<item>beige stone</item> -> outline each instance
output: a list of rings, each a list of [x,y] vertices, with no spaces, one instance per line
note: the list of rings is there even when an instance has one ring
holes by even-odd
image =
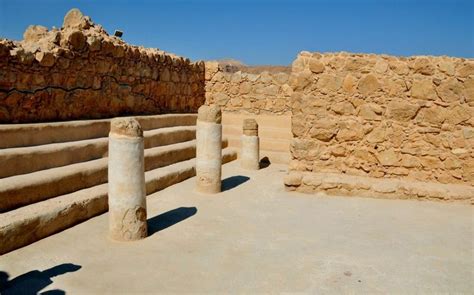
[[[445,108],[436,105],[428,108],[423,108],[418,114],[416,118],[418,120],[432,124],[439,125],[443,123],[446,118],[446,112]]]
[[[376,77],[372,74],[368,74],[361,79],[358,84],[358,91],[364,95],[368,95],[376,91],[380,88],[380,84]]]
[[[46,27],[38,25],[30,25],[25,31],[23,35],[23,40],[28,43],[37,42],[46,36],[48,32],[48,30]]]
[[[343,115],[352,115],[355,111],[355,109],[353,105],[349,102],[343,101],[345,102],[342,102],[336,103],[331,106],[331,108],[336,114]]]
[[[111,121],[111,128],[109,136],[108,169],[108,192],[109,214],[109,235],[112,239],[122,241],[130,241],[142,239],[147,236],[146,187],[145,189],[144,158],[144,143],[143,132],[140,125],[136,119],[130,118],[116,118]]]
[[[215,194],[221,191],[222,157],[222,151],[221,147],[222,143],[222,127],[221,123],[222,117],[222,113],[220,108],[216,106],[210,106],[202,105],[198,111],[198,117],[196,129],[196,191],[203,193]]]
[[[434,88],[432,81],[428,79],[423,79],[419,80],[414,80],[411,89],[411,96],[414,98],[426,100],[433,100],[437,99],[437,95]]]
[[[244,135],[253,136],[258,136],[258,125],[255,119],[244,119],[243,124],[243,133]]]
[[[414,156],[407,154],[402,154],[401,157],[400,165],[407,168],[416,168],[421,166],[421,164],[419,160],[416,156]]]
[[[455,102],[460,101],[460,96],[462,92],[462,86],[460,82],[456,79],[454,78],[449,78],[446,80],[441,82],[440,86],[437,89],[438,96],[444,101],[447,102]]]
[[[284,181],[285,186],[297,186],[301,185],[302,181],[302,174],[298,172],[292,171],[286,175],[285,174]]]
[[[416,72],[414,73],[419,73],[425,75],[433,75],[435,70],[435,68],[428,58],[420,57],[421,58],[416,58],[413,64],[413,70]]]
[[[406,75],[409,73],[409,69],[408,65],[404,62],[397,60],[393,60],[389,62],[389,66],[392,71],[399,75]]]
[[[441,71],[451,76],[455,74],[455,66],[453,62],[451,61],[445,60],[441,60],[440,62],[439,60],[438,66],[440,70]]]
[[[313,73],[318,74],[324,72],[325,67],[323,63],[317,59],[313,58],[312,57],[309,61],[309,68]]]
[[[456,74],[459,76],[464,78],[474,74],[474,61],[466,61],[463,65],[457,68]]]
[[[392,149],[388,149],[390,150],[385,150],[381,152],[376,153],[376,157],[380,164],[384,166],[397,166],[399,161],[399,154]]]
[[[80,28],[81,25],[83,21],[84,16],[80,10],[76,8],[72,8],[74,9],[69,10],[67,14],[65,16],[63,22],[63,27],[66,28]]]
[[[349,121],[340,122],[339,127],[340,125],[340,128],[338,132],[336,137],[338,141],[346,142],[347,141],[356,141],[361,140],[364,136],[364,132],[363,127],[359,122],[351,120],[347,120]]]
[[[310,136],[317,139],[325,142],[329,141],[336,135],[339,130],[339,129],[336,122],[330,120],[322,119],[314,122],[313,121],[312,127],[309,132]]]
[[[242,145],[240,157],[241,167],[245,169],[254,170],[258,170],[260,165],[260,143],[258,135],[258,125],[255,119],[245,119],[243,123],[243,134],[241,138],[241,145]]]
[[[226,105],[229,101],[230,100],[230,96],[224,93],[220,92],[218,93],[213,94],[214,103],[222,107]]]
[[[205,122],[217,123],[221,123],[222,119],[222,113],[220,107],[213,105],[209,106],[203,105],[198,110],[198,120]]]
[[[389,66],[387,62],[386,61],[382,59],[378,59],[375,65],[374,69],[376,73],[383,74],[387,71]]]
[[[381,107],[375,104],[374,104],[368,103],[370,104],[362,104],[359,109],[358,115],[367,120],[380,120],[383,111]]]
[[[321,92],[325,93],[333,91],[337,91],[342,85],[342,80],[340,77],[329,74],[322,74],[319,78],[317,84],[316,82],[316,86]]]
[[[366,138],[368,142],[373,143],[380,143],[385,141],[386,139],[387,128],[385,124],[381,124],[375,128],[368,134]]]
[[[467,78],[464,82],[464,90],[463,95],[466,101],[469,105],[469,106],[474,107],[474,77],[470,77],[472,78]]]
[[[343,81],[343,88],[346,92],[351,93],[355,92],[355,89],[356,81],[355,77],[350,74],[347,74]]]
[[[393,119],[400,121],[405,121],[413,119],[416,115],[420,107],[417,105],[401,100],[392,100],[387,106],[387,114],[386,114],[388,118]]]

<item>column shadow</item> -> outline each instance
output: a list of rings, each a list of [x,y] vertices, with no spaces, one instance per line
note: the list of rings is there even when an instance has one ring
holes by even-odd
[[[174,209],[161,214],[149,219],[147,222],[148,228],[148,235],[150,236],[157,232],[158,232],[176,224],[196,214],[198,209],[195,207],[180,207],[175,209]]]
[[[222,181],[221,186],[221,190],[224,191],[230,190],[250,180],[250,178],[246,176],[238,175],[236,176],[229,177],[223,180]]]
[[[264,157],[260,160],[259,165],[260,169],[262,169],[266,168],[271,165],[271,163],[268,157],[264,156],[266,157]]]
[[[0,271],[0,294],[4,295],[17,294],[27,295],[32,294],[39,294],[40,291],[53,283],[51,278],[71,272],[75,272],[81,268],[81,266],[70,263],[64,263],[42,271],[36,270],[25,273],[11,280],[8,279],[9,277],[8,273]],[[43,292],[40,294],[66,294],[63,290],[57,289]]]

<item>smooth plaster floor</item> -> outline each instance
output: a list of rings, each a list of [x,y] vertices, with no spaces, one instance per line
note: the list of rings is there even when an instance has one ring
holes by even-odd
[[[11,279],[13,287],[2,294],[9,294],[25,288],[35,292],[51,290],[73,294],[164,293],[275,293],[286,292],[317,293],[409,293],[454,292],[473,293],[473,226],[473,207],[469,205],[430,202],[339,197],[325,197],[285,192],[281,183],[287,166],[273,165],[256,172],[244,171],[235,161],[223,167],[224,186],[228,189],[219,195],[201,195],[193,192],[194,178],[149,196],[148,201],[148,214],[151,236],[139,242],[121,243],[110,241],[107,237],[107,213],[65,231],[0,257],[0,284]]]

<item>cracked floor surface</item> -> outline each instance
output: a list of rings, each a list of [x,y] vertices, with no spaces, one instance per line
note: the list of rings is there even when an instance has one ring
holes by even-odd
[[[283,165],[272,165],[259,171],[247,171],[240,168],[238,160],[223,166],[224,192],[217,195],[204,195],[193,192],[195,178],[191,179],[148,196],[149,237],[139,242],[122,243],[110,241],[107,237],[107,213],[72,228],[0,257],[0,284],[10,281],[11,292],[26,289],[37,291],[60,290],[73,294],[155,293],[190,293],[277,293],[284,292],[323,293],[412,293],[451,292],[472,293],[474,280],[473,235],[474,222],[473,207],[465,204],[320,196],[284,192],[282,180],[287,168]]]

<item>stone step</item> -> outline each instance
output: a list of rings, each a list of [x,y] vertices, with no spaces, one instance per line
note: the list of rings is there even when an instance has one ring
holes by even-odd
[[[46,123],[20,124],[0,124],[0,148],[6,148],[32,146],[55,143],[72,141],[76,141],[94,138],[107,137],[110,127],[110,119],[102,119],[98,120],[86,120]],[[197,114],[166,114],[164,115],[142,116],[135,116],[141,125],[143,130],[150,130],[160,128],[176,126],[190,126],[196,124]]]
[[[75,225],[102,213],[106,212],[108,208],[107,197],[107,184],[105,183],[77,191],[15,209],[15,210],[4,213],[0,213],[0,255],[29,244]],[[149,171],[145,173],[147,195],[163,189],[191,177],[195,176],[195,158],[180,162]],[[236,159],[236,153],[232,148],[227,148],[222,151],[223,163],[226,163]]]
[[[260,150],[263,151],[269,151],[282,152],[289,153],[290,149],[290,141],[285,139],[262,138],[260,138]],[[241,145],[241,136],[238,136],[226,135],[226,139],[227,138],[229,142],[229,146],[233,147],[238,148],[240,149]]]
[[[51,168],[65,166],[71,164],[98,159],[106,156],[108,149],[108,137],[69,142],[57,143],[26,147],[0,149],[0,163],[2,163],[2,168],[0,171],[0,178],[29,173]],[[145,148],[172,144],[195,139],[196,126],[178,126],[174,127],[165,127],[144,132],[145,142]]]
[[[278,128],[287,129],[291,130],[291,115],[270,115],[236,114],[228,112],[223,112],[222,117],[222,122],[223,126],[227,125],[231,125],[242,126],[243,120],[249,118],[254,118],[260,126],[258,127],[270,126],[274,128]]]
[[[286,140],[290,141],[292,138],[292,133],[288,129],[260,126],[258,131],[260,139],[261,138]],[[223,134],[230,136],[242,136],[242,126],[234,125],[223,125]]]
[[[8,211],[23,206],[34,203],[89,187],[107,182],[107,164],[108,158],[102,158],[100,159],[58,167],[26,174],[18,175],[0,179],[0,212]],[[148,149],[145,150],[145,164],[146,170],[153,169],[195,157],[195,141],[174,144]],[[227,141],[223,140],[223,146],[227,146]]]

